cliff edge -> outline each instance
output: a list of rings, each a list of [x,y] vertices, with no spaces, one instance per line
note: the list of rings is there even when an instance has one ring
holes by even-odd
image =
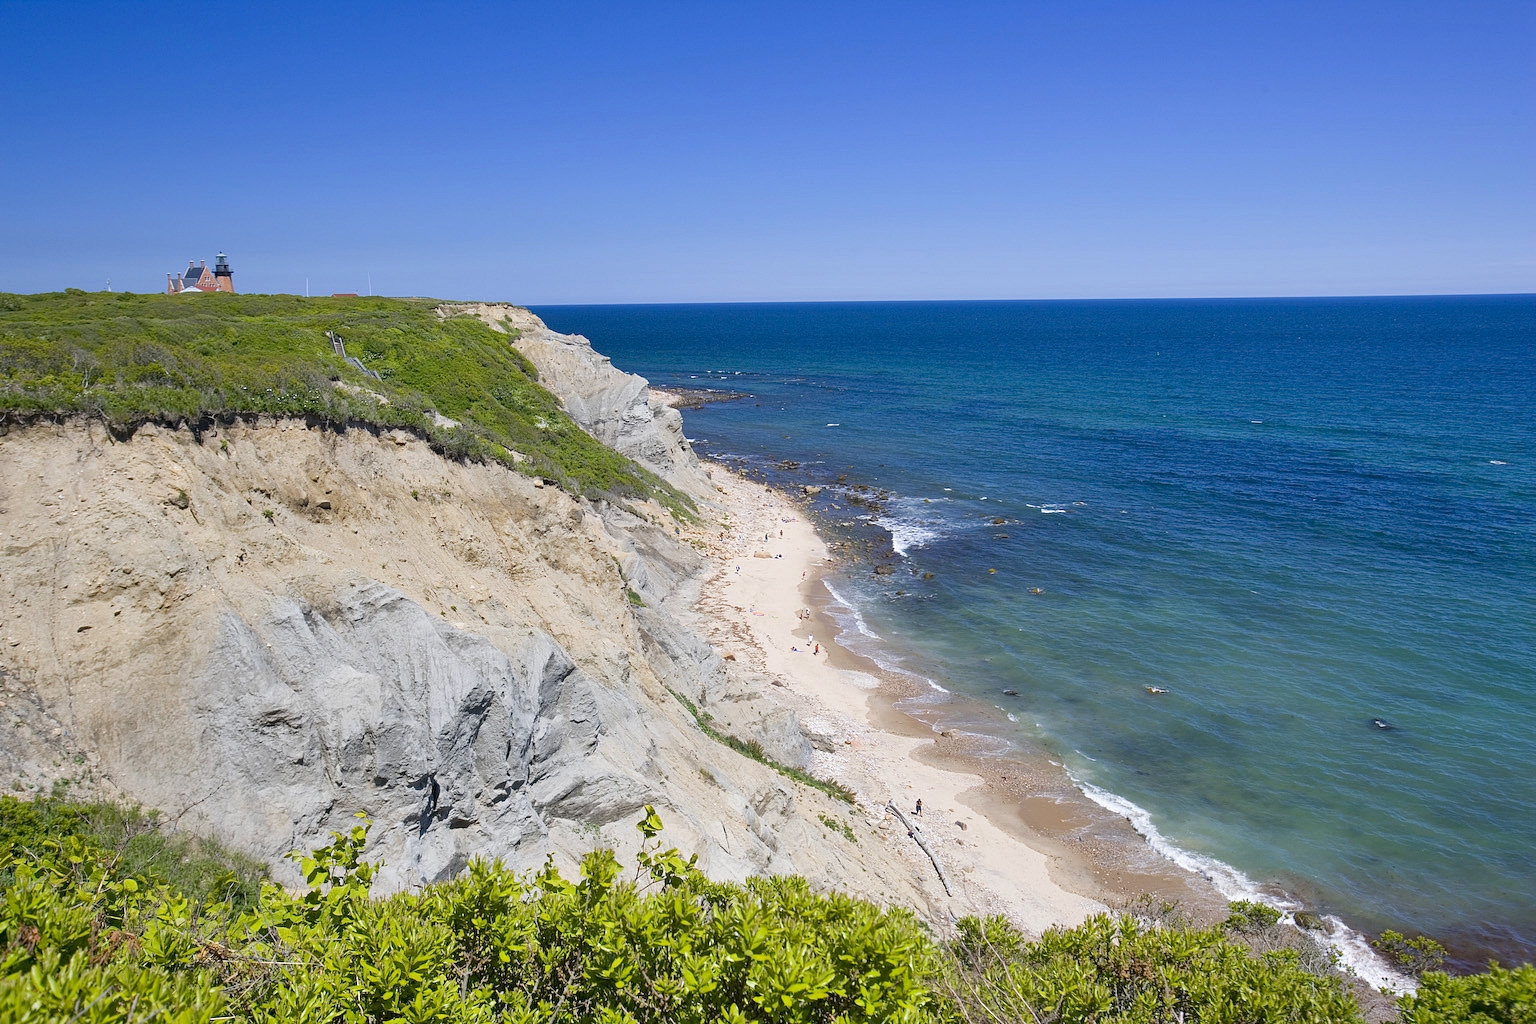
[[[526,308],[494,303],[460,303],[438,306],[439,316],[473,315],[494,330],[512,335],[512,345],[538,369],[541,383],[562,400],[563,407],[581,427],[602,442],[639,463],[696,500],[712,497],[715,491],[684,435],[680,412],[651,394],[646,378],[616,369],[608,357],[595,351],[586,337],[556,333]]]

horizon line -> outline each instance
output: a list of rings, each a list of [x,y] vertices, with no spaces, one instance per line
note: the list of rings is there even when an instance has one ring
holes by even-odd
[[[542,306],[756,305],[787,305],[879,303],[884,304],[1044,302],[1170,302],[1193,301],[1281,301],[1315,299],[1396,299],[1473,298],[1536,298],[1536,291],[1508,292],[1367,293],[1353,294],[1339,293],[1271,295],[1107,296],[1011,297],[912,299],[750,299],[538,302],[512,303],[527,308]],[[488,301],[464,299],[445,299],[441,301]],[[402,298],[432,298],[428,296],[395,296]]]
[[[1269,295],[1180,295],[982,297],[893,299],[888,298],[766,299],[527,301],[480,298],[448,298],[432,295],[375,293],[371,295],[335,293],[310,296],[295,292],[257,291],[233,293],[242,296],[287,296],[308,300],[340,297],[414,299],[447,302],[501,302],[522,307],[599,306],[754,305],[985,303],[1032,302],[1097,302],[1272,301],[1346,299],[1526,298],[1536,298],[1536,290],[1505,292],[1322,293]],[[134,292],[130,290],[80,290],[85,294],[151,296],[166,295],[163,291]],[[50,291],[28,292],[9,292],[0,288],[0,293],[28,297],[66,294],[72,287]]]

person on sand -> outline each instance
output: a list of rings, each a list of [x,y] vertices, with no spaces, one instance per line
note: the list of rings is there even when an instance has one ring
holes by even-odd
[[[921,798],[917,798],[913,814],[916,816],[921,816],[922,810],[922,802]]]
[[[819,643],[814,645],[814,654],[819,656]]]

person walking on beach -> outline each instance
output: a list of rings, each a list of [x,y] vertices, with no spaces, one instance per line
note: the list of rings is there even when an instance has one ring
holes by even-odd
[[[917,798],[913,814],[916,816],[921,816],[922,810],[922,802],[921,798]]]

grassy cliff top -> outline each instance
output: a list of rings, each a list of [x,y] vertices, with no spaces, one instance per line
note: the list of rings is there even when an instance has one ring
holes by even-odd
[[[509,338],[471,316],[439,317],[436,299],[310,298],[286,295],[140,295],[72,290],[24,296],[0,292],[0,420],[16,422],[81,415],[97,417],[122,434],[146,422],[198,424],[213,419],[258,415],[316,418],[328,424],[402,427],[424,436],[446,457],[500,462],[529,474],[551,478],[573,494],[657,499],[675,511],[687,511],[693,503],[657,477],[582,431],[542,385],[533,366],[509,344]],[[367,375],[334,352],[325,332],[341,334],[348,354],[379,376]]]

